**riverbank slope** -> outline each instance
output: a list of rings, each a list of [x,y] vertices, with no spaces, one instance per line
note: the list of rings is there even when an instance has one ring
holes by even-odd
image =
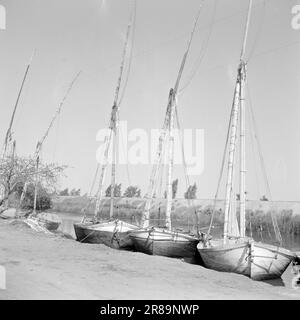
[[[243,276],[216,272],[197,265],[189,264],[177,259],[145,255],[141,253],[120,251],[99,245],[82,244],[59,235],[50,235],[35,232],[22,222],[0,219],[0,264],[6,268],[6,290],[0,290],[0,299],[235,299],[300,299],[300,292],[286,287],[274,286],[267,283],[253,281]],[[286,271],[288,277],[291,271]]]

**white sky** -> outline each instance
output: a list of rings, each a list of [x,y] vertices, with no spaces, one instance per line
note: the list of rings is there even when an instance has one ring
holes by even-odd
[[[44,146],[43,157],[45,161],[54,161],[71,166],[67,171],[68,177],[62,181],[61,187],[80,188],[85,192],[90,188],[96,165],[96,151],[99,145],[96,141],[96,132],[107,125],[113,100],[126,28],[130,14],[132,1],[126,0],[25,0],[0,0],[7,10],[7,29],[0,32],[0,98],[1,104],[0,137],[4,137],[26,65],[34,48],[37,52],[21,98],[14,128],[18,154],[32,155],[37,141],[44,133],[70,81],[79,70],[84,71],[68,99],[60,117]],[[299,103],[300,65],[299,61],[300,45],[300,30],[295,30],[291,27],[292,7],[300,2],[296,0],[265,0],[265,10],[263,0],[254,0],[253,17],[251,21],[247,53],[249,86],[258,129],[274,200],[300,200],[300,114]],[[212,32],[205,57],[193,81],[179,98],[179,112],[182,128],[204,129],[204,169],[203,174],[189,177],[198,184],[198,198],[212,198],[215,193],[225,139],[243,33],[248,1],[232,0],[218,0]],[[121,118],[127,120],[129,129],[142,128],[148,131],[162,126],[169,89],[174,84],[185,47],[199,4],[198,0],[137,0],[137,15],[132,67],[127,89],[121,108]],[[206,0],[183,77],[183,83],[189,78],[203,42],[207,36],[213,11],[214,0]],[[141,186],[144,193],[148,184],[151,167],[147,165],[129,165],[131,183]],[[249,198],[254,199],[265,193],[262,183],[257,189],[254,177],[253,160],[248,150],[248,186]],[[179,196],[182,196],[185,186],[182,167],[176,165],[174,178],[179,177]],[[128,184],[125,165],[118,168],[118,181],[123,183],[123,191]]]

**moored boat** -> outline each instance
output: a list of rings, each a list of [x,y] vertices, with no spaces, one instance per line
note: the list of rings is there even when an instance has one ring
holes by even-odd
[[[79,223],[74,224],[74,228],[77,240],[77,241],[85,243],[103,244],[116,249],[132,249],[133,245],[132,240],[129,236],[130,231],[138,229],[138,227],[123,221],[117,220],[112,221],[96,223],[91,222]]]
[[[62,222],[58,215],[53,213],[41,212],[34,216],[29,217],[32,219],[36,219],[39,224],[40,224],[48,230],[50,231],[54,231],[58,229]]]
[[[76,74],[76,75],[70,84],[52,119],[51,119],[50,123],[41,139],[38,142],[35,149],[34,158],[35,163],[34,182],[34,188],[33,211],[24,219],[27,219],[29,225],[37,229],[39,229],[35,226],[39,224],[41,228],[46,230],[53,231],[57,230],[61,222],[60,218],[56,214],[45,212],[37,212],[38,208],[40,211],[38,200],[38,187],[40,183],[40,155],[45,141],[48,136],[50,131],[54,124],[54,123],[61,111],[65,101],[79,75],[80,75],[81,71]],[[26,194],[29,181],[25,181],[20,199],[18,211],[18,215],[21,214],[20,210],[21,206]]]
[[[278,246],[255,241],[252,236],[246,237],[246,162],[245,145],[246,141],[245,110],[246,70],[245,53],[247,36],[248,32],[252,6],[252,0],[250,0],[244,37],[234,94],[234,96],[222,165],[221,173],[215,199],[215,204],[217,198],[224,167],[226,151],[228,151],[228,164],[224,214],[224,230],[222,239],[209,239],[212,224],[214,217],[215,207],[214,207],[210,225],[207,235],[197,246],[200,255],[206,267],[219,271],[232,272],[247,276],[254,280],[266,280],[280,278],[283,273],[291,262],[296,258],[295,254],[289,250],[281,247],[282,239],[280,231],[274,214],[271,209],[272,222]],[[238,129],[240,130],[239,135],[240,139],[239,158],[239,197],[235,192],[235,178]],[[265,181],[268,192],[268,198],[271,198],[269,182]],[[238,224],[236,204],[239,200],[239,224]],[[265,180],[268,180],[263,163],[262,168]],[[260,158],[262,163],[262,153],[259,147]]]
[[[110,116],[109,134],[105,139],[105,149],[103,155],[103,162],[101,166],[101,171],[99,179],[99,184],[97,189],[93,221],[88,221],[85,214],[86,208],[83,209],[84,214],[82,222],[74,224],[74,228],[77,241],[88,243],[103,244],[118,249],[132,249],[132,242],[129,236],[129,232],[138,228],[138,226],[116,219],[115,208],[116,170],[117,148],[116,149],[117,142],[119,119],[119,110],[121,101],[120,92],[123,76],[126,59],[127,49],[130,37],[131,30],[135,21],[136,4],[134,1],[134,6],[131,18],[127,28],[122,57],[120,70],[116,88],[114,100]],[[109,150],[112,149],[110,196],[110,202],[109,221],[105,221],[101,216],[104,184],[108,163]],[[100,163],[98,163],[94,181],[96,181],[100,167]],[[127,81],[129,75],[127,73]]]
[[[55,231],[58,229],[62,222],[58,215],[51,213],[42,212],[40,213],[35,213],[37,214],[32,213],[28,215],[29,216],[24,219],[22,218],[23,221],[31,227],[37,231]]]
[[[197,248],[196,247],[199,241],[197,238],[187,234],[179,233],[175,231],[169,231],[162,228],[150,228],[147,230],[142,230],[132,231],[130,234],[130,238],[132,239],[134,246],[136,250],[150,255],[157,255],[178,258],[190,258],[195,256]]]
[[[254,280],[267,280],[279,278],[291,262],[295,257],[295,254],[289,250],[276,246],[254,241],[252,238],[239,238],[237,239],[230,240],[226,246],[222,244],[223,239],[212,241],[210,247],[205,246],[200,242],[197,247],[204,263],[206,267],[219,271],[226,272],[231,272],[241,274],[249,277]]]
[[[186,50],[183,56],[177,78],[174,87],[170,89],[169,94],[166,112],[162,129],[160,133],[154,166],[153,166],[142,219],[142,229],[130,233],[134,246],[136,250],[148,254],[179,258],[189,258],[194,257],[197,251],[196,246],[199,241],[198,237],[187,233],[179,232],[172,228],[172,221],[171,217],[172,213],[173,194],[172,189],[172,180],[174,160],[174,124],[177,119],[177,126],[179,122],[177,110],[177,97],[180,82],[193,37],[199,18],[201,10],[199,10],[191,34]],[[165,224],[164,228],[158,228],[150,225],[150,214],[151,204],[154,197],[158,190],[158,182],[159,170],[163,171],[163,159],[164,155],[168,155],[167,163],[166,196],[166,211]],[[181,145],[184,159],[183,146]],[[186,175],[186,181],[188,181],[187,173]],[[165,172],[161,172],[162,177]]]

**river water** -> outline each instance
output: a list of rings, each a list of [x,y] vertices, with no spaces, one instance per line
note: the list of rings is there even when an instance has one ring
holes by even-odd
[[[81,215],[69,213],[58,213],[62,220],[62,224],[59,228],[59,231],[75,239],[76,239],[73,224],[81,221],[82,217]],[[294,276],[291,266],[290,266],[283,274],[281,279],[266,281],[265,282],[273,286],[283,286],[287,288],[292,290],[291,283]],[[286,236],[282,235],[283,239],[283,246],[293,251],[300,252],[300,236],[296,237]],[[257,241],[260,241],[272,244],[272,240],[267,236],[263,235],[260,233],[255,233],[251,236]],[[214,234],[221,234],[223,229],[219,227],[214,230]],[[300,288],[299,290],[299,298],[300,296]]]

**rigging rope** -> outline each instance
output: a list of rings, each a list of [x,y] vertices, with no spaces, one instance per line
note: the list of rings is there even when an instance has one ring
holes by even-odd
[[[49,133],[49,132],[53,125],[56,119],[60,113],[63,106],[74,84],[78,78],[81,73],[81,71],[79,71],[74,78],[70,84],[65,94],[56,111],[44,135],[40,141],[38,143],[36,147],[36,155],[38,155],[42,146],[43,143],[47,137]]]
[[[200,16],[204,2],[206,0],[202,0],[200,4],[200,7],[196,16],[196,17],[192,31],[188,42],[187,47],[182,60],[179,72],[177,77],[176,82],[174,86],[174,91],[175,97],[179,88],[179,85],[182,75],[186,61],[188,55],[192,42],[195,32]]]
[[[232,122],[232,119],[234,107],[235,94],[234,96],[231,111],[229,120],[228,125],[227,133],[223,155],[221,167],[220,169],[218,181],[217,188],[214,199],[213,208],[212,214],[209,226],[207,233],[207,237],[209,236],[211,231],[214,218],[215,214],[216,204],[219,194],[220,187],[222,178],[223,176],[225,165],[226,157],[230,135],[230,130]]]
[[[126,37],[123,49],[121,64],[116,88],[114,101],[111,113],[109,128],[111,129],[111,134],[109,140],[107,140],[108,145],[107,146],[104,155],[105,159],[105,163],[103,164],[100,179],[100,181],[96,197],[95,212],[95,219],[98,217],[98,212],[102,210],[104,204],[101,204],[103,188],[103,184],[106,172],[108,152],[110,146],[112,133],[114,133],[114,138],[117,139],[117,129],[119,121],[119,109],[122,98],[123,98],[129,75],[130,67],[129,67],[125,84],[120,101],[119,97],[124,69],[125,63],[128,44],[132,25],[135,24],[136,8],[136,1],[134,1],[134,9],[127,27]],[[111,206],[114,197],[115,179],[116,174],[115,171],[115,154],[116,140],[113,141],[113,156],[111,178]],[[131,66],[131,58],[129,64]],[[129,175],[129,169],[128,171],[128,177]]]
[[[251,134],[252,133],[254,132],[254,128],[253,126],[252,119],[249,108],[246,108],[248,112],[249,124],[250,124],[250,143],[252,151],[252,158],[254,165],[255,178],[257,190],[257,199],[258,197],[258,200],[261,195],[259,184],[258,173],[255,155],[255,146],[253,134]],[[249,105],[249,102],[248,103]]]
[[[126,161],[126,169],[127,177],[129,185],[132,185],[131,182],[129,166],[128,161],[128,156],[126,148],[125,150],[124,136],[122,135],[120,130],[118,130],[119,134],[119,135],[121,138],[122,139],[118,139],[122,146],[122,150],[125,158],[126,155],[125,163]],[[118,110],[118,116],[120,119],[120,113]]]
[[[60,113],[61,110],[74,84],[78,78],[81,72],[82,71],[79,71],[74,78],[70,84],[64,96],[57,109],[55,114],[52,119],[44,135],[41,140],[39,140],[36,146],[35,152],[34,155],[35,161],[38,163],[39,156],[41,152],[42,148],[42,146],[50,131],[56,119]],[[24,198],[26,190],[25,185],[26,187],[26,181],[20,199],[19,207],[20,205],[21,207],[21,202]],[[39,172],[37,170],[35,174],[36,176],[35,181],[36,179],[35,185],[37,182]]]
[[[119,77],[117,82],[117,86],[115,91],[114,106],[117,106],[115,107],[119,108],[120,101],[119,100],[119,94],[121,87],[122,80],[124,69],[126,57],[126,54],[129,40],[130,32],[132,25],[135,21],[135,15],[136,5],[134,5],[134,9],[129,23],[127,27],[126,37],[123,50],[121,64],[119,73]]]
[[[56,134],[54,146],[52,160],[53,164],[56,156],[57,149],[57,146],[59,142],[59,138],[60,124],[60,115],[58,115],[56,130]]]
[[[12,115],[10,121],[9,127],[6,134],[4,143],[1,156],[4,157],[6,153],[8,144],[12,141],[12,128],[16,112],[23,89],[29,70],[33,59],[35,54],[35,50],[34,50],[25,71],[24,77],[23,77],[20,89],[18,93],[17,99],[15,103]]]
[[[259,27],[255,36],[255,39],[250,52],[247,60],[247,64],[251,59],[252,57],[256,46],[261,35],[263,25],[265,17],[266,9],[266,0],[263,0],[263,11],[261,21],[259,25]]]
[[[246,47],[247,42],[248,38],[248,34],[250,22],[251,14],[252,10],[252,6],[253,0],[249,0],[248,10],[246,23],[245,26],[243,41],[242,50],[241,49],[240,60],[243,61],[244,61],[244,58]]]
[[[88,196],[88,200],[86,205],[82,208],[81,213],[83,213],[82,223],[84,221],[86,217],[86,213],[87,209],[90,205],[92,201],[92,193],[97,179],[98,173],[100,167],[100,163],[98,163],[96,169],[93,180]]]
[[[179,134],[179,139],[181,148],[182,158],[183,160],[184,174],[186,182],[186,188],[188,189],[191,184],[190,181],[189,176],[187,172],[187,167],[183,141],[181,133],[181,128],[179,120],[177,104],[175,106],[175,116]],[[199,234],[199,219],[195,204],[194,199],[187,199],[188,203],[188,205],[192,207],[194,210],[195,217],[196,223],[196,228],[198,236]],[[189,226],[189,215],[188,217],[188,228]]]
[[[270,201],[272,201],[271,192],[269,181],[266,170],[265,163],[263,156],[260,142],[258,136],[257,132],[257,128],[253,110],[252,106],[252,102],[249,87],[249,85],[246,86],[248,93],[250,110],[252,118],[254,130],[254,136],[256,140],[257,144],[258,151],[261,164],[261,168],[262,170],[265,183],[267,189],[267,193],[269,197]],[[273,210],[271,210],[271,217],[274,230],[276,237],[280,244],[282,244],[282,238],[280,230],[275,216]]]
[[[136,7],[137,5],[136,0],[134,0],[134,6],[132,18],[132,37],[129,59],[127,73],[123,89],[120,99],[118,104],[120,105],[123,99],[128,82],[130,73],[133,56],[133,51],[135,36],[136,18]]]
[[[185,85],[180,88],[179,93],[181,93],[189,86],[196,75],[207,52],[208,46],[212,33],[214,23],[215,13],[216,15],[217,0],[214,0],[213,11],[212,18],[211,16],[211,21],[209,25],[209,29],[206,40],[203,43],[198,57],[195,62],[194,67],[191,69],[193,70]]]

